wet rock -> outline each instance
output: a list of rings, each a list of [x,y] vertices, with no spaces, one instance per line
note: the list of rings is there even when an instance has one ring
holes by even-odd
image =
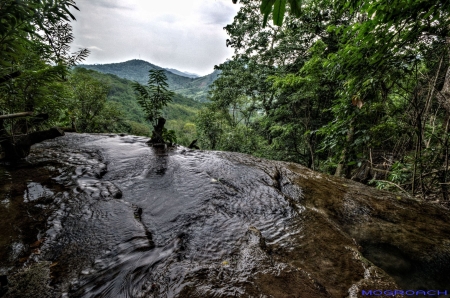
[[[79,179],[78,184],[77,191],[83,192],[87,194],[93,198],[112,199],[112,198],[116,199],[120,199],[122,196],[122,191],[115,185],[111,182],[107,181],[100,181],[89,179]]]
[[[292,171],[292,181],[303,188],[304,192],[303,202],[308,209],[321,216],[344,235],[350,238],[357,244],[360,251],[360,255],[382,269],[395,280],[399,287],[416,289],[448,286],[450,282],[450,248],[449,244],[450,232],[450,211],[424,202],[415,201],[402,196],[400,200],[394,194],[377,190],[352,181],[324,175],[320,178],[316,178],[318,174],[297,165],[291,164],[287,167]]]
[[[16,243],[30,243],[41,254],[33,253],[33,260],[46,260],[56,264],[52,269],[54,291],[69,297],[246,297],[359,298],[363,289],[445,289],[450,283],[450,212],[443,208],[374,189],[355,182],[314,172],[297,164],[270,161],[235,153],[197,151],[175,148],[161,152],[146,145],[147,139],[133,136],[113,137],[107,135],[67,134],[67,136],[39,144],[32,151],[28,161],[41,164],[50,163],[58,173],[54,178],[64,190],[52,188],[54,209],[42,236]],[[24,182],[22,186],[0,186],[11,193],[13,188],[21,199],[28,184]],[[42,210],[35,207],[30,214],[35,218]],[[8,207],[0,205],[7,219]],[[44,237],[45,241],[38,245],[35,241]],[[9,199],[4,205],[15,203]]]
[[[267,248],[265,240],[260,231],[255,227],[254,226],[250,226],[248,229],[248,232],[246,233],[247,239],[248,242],[256,244],[258,247],[264,250]]]
[[[226,159],[253,167],[260,168],[271,176],[277,189],[290,189],[285,198],[292,201],[300,212],[296,226],[301,232],[290,238],[290,249],[285,247],[273,254],[276,261],[288,261],[297,268],[304,270],[330,293],[332,297],[360,297],[362,289],[389,288],[410,288],[415,289],[446,288],[450,283],[450,211],[424,202],[419,202],[403,197],[399,200],[396,195],[365,186],[359,183],[318,173],[296,164],[267,161],[261,163],[255,158],[241,154],[221,153]],[[286,179],[289,183],[279,183],[281,179]],[[262,279],[267,281],[267,275],[263,275]]]

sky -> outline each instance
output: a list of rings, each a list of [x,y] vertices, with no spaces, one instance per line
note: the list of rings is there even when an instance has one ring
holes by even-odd
[[[233,4],[231,0],[81,0],[75,0],[80,11],[72,11],[77,20],[72,22],[73,32],[75,39],[71,46],[73,51],[83,48],[88,48],[92,52],[83,64],[99,64],[123,62],[133,59],[140,59],[165,68],[173,68],[183,71],[204,75],[213,72],[213,66],[222,63],[233,55],[233,50],[226,47],[227,34],[222,28],[231,23],[239,8],[239,4]]]

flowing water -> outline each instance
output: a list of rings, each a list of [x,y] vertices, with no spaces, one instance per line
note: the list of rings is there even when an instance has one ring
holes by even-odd
[[[145,144],[146,139],[132,136],[110,136],[74,135],[70,138],[61,138],[49,148],[42,144],[27,161],[33,165],[57,158],[59,172],[48,180],[64,190],[54,188],[35,180],[28,181],[23,191],[23,204],[50,197],[54,200],[51,205],[51,213],[46,222],[46,230],[39,230],[34,240],[24,237],[13,246],[16,255],[36,241],[42,241],[38,254],[30,250],[28,258],[54,260],[52,265],[53,283],[66,295],[77,297],[147,297],[164,295],[169,297],[189,291],[199,295],[238,296],[244,292],[243,286],[256,270],[275,268],[263,250],[265,242],[282,244],[294,222],[293,215],[298,212],[275,186],[276,182],[262,170],[224,160],[219,155],[181,148],[168,150],[152,148]],[[3,208],[12,208],[11,198],[7,197],[1,202]],[[7,172],[2,172],[7,181],[12,181]],[[191,288],[192,280],[197,280],[195,288]],[[40,208],[36,203],[33,208]]]
[[[0,166],[0,224],[0,283],[4,286],[8,276],[21,267],[31,267],[40,264],[44,284],[49,283],[36,297],[283,297],[286,293],[303,297],[344,297],[365,285],[395,285],[392,279],[362,257],[358,243],[343,230],[337,224],[341,219],[335,220],[315,203],[305,202],[304,195],[286,168],[275,162],[264,161],[235,154],[195,151],[184,148],[160,149],[148,147],[146,138],[131,136],[69,134],[64,137],[37,145],[27,159],[13,166]],[[369,220],[373,207],[360,207],[362,201],[339,198],[336,206],[346,211],[342,216],[347,221],[360,226]],[[326,179],[312,171],[314,177],[300,174],[307,190],[309,183]],[[329,185],[343,190],[347,185],[326,178]],[[322,191],[340,192],[327,187],[311,186]],[[368,242],[368,255],[376,255],[372,244]],[[357,229],[358,237],[367,235]],[[341,196],[349,197],[350,192],[346,191]]]

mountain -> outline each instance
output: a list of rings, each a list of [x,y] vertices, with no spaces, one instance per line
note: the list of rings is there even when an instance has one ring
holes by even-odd
[[[133,131],[133,134],[148,135],[151,128],[145,118],[145,114],[137,102],[135,96],[132,86],[132,80],[124,79],[112,74],[98,72],[91,69],[86,69],[82,67],[77,67],[76,71],[83,72],[93,78],[106,84],[109,88],[109,92],[107,97],[108,101],[113,102],[116,107],[123,112],[125,120],[133,127],[140,128],[140,131]],[[194,119],[196,114],[204,104],[176,93],[172,100],[162,111],[163,116],[167,119],[167,123],[166,128],[176,130],[178,139],[178,143],[187,146],[195,137],[195,132],[186,131],[185,125],[189,131],[189,125],[193,126]]]
[[[207,96],[209,87],[217,78],[220,72],[216,70],[212,73],[208,75],[196,78],[186,77],[187,74],[179,75],[161,67],[142,60],[135,59],[124,62],[107,64],[78,65],[77,67],[80,67],[104,73],[113,74],[121,78],[139,82],[141,84],[147,84],[148,76],[148,71],[152,69],[159,70],[164,70],[170,90],[196,100],[197,101],[203,102],[207,101]]]
[[[210,85],[216,80],[221,72],[220,70],[215,70],[214,72],[208,75],[194,79],[191,83],[187,83],[185,87],[174,91],[182,95],[193,99],[200,102],[204,102],[208,101],[207,97]]]
[[[164,68],[167,70],[173,73],[178,75],[187,77],[192,78],[196,78],[200,77],[199,75],[192,73],[180,71],[176,69],[168,68]]]

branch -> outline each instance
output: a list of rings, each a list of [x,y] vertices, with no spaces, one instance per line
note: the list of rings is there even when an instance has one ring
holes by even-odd
[[[32,116],[33,112],[22,112],[20,113],[11,114],[5,115],[0,115],[0,119],[7,119],[23,117]]]
[[[0,84],[1,84],[8,81],[9,80],[20,76],[21,74],[21,70],[20,72],[19,70],[4,76],[0,78]]]
[[[375,180],[377,181],[390,184],[395,186],[403,192],[410,198],[412,198],[412,196],[405,190],[397,184],[386,180]]]

